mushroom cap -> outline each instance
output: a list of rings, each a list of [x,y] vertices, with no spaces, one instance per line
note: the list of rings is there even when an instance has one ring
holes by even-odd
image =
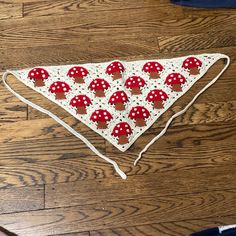
[[[112,116],[107,110],[102,109],[98,109],[96,110],[91,114],[90,119],[91,121],[96,122],[106,122],[110,121],[113,117]]]
[[[88,73],[87,69],[83,68],[85,67],[77,66],[75,66],[70,69],[69,70],[67,74],[67,76],[71,77],[69,78],[82,77],[82,78],[88,75]]]
[[[143,106],[135,106],[137,107],[133,107],[130,111],[129,114],[129,118],[132,119],[145,119],[149,117],[150,116],[150,112]]]
[[[132,130],[130,126],[127,122],[121,122],[117,124],[116,124],[112,132],[112,134],[114,137],[118,137],[124,135],[126,136],[132,134]]]
[[[148,94],[146,98],[147,101],[149,102],[160,101],[164,101],[168,99],[168,95],[162,90],[154,89],[155,90],[151,90]]]
[[[122,72],[124,71],[124,67],[121,62],[117,61],[115,61],[113,62],[107,66],[106,71],[107,74],[110,75],[116,72]]]
[[[168,75],[165,81],[165,82],[167,85],[180,84],[184,84],[186,82],[186,78],[182,75],[179,73],[172,73]]]
[[[163,70],[163,66],[159,63],[155,61],[151,61],[146,63],[145,63],[142,69],[144,72],[161,72]]]
[[[202,62],[198,59],[194,57],[189,57],[185,59],[182,65],[182,67],[186,69],[190,69],[195,67],[199,67],[202,66]]]
[[[39,80],[37,79],[43,80],[47,79],[49,76],[49,74],[45,69],[41,68],[34,68],[30,70],[28,74],[28,76],[30,79]]]
[[[128,78],[125,82],[125,86],[128,88],[142,87],[146,85],[146,83],[144,79],[139,76],[132,76]]]
[[[100,78],[96,78],[98,79],[94,79],[91,83],[90,82],[89,89],[94,90],[105,90],[109,88],[110,87],[109,83],[105,80]]]
[[[70,90],[70,86],[66,83],[65,82],[57,81],[58,82],[54,82],[53,85],[52,83],[49,89],[50,92],[53,93],[64,93],[69,91]]]
[[[91,103],[91,101],[89,97],[85,95],[77,95],[73,97],[70,102],[70,105],[74,107],[80,107],[85,106],[85,107],[90,105]]]
[[[124,103],[128,101],[128,97],[126,93],[125,92],[121,90],[122,91],[117,91],[113,93],[109,100],[109,103],[113,105],[113,104],[120,103]]]

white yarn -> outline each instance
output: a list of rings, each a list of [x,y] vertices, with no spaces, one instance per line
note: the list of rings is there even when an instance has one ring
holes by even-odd
[[[189,107],[193,106],[192,105],[202,93],[206,91],[209,87],[215,83],[228,67],[230,63],[230,59],[228,56],[224,55],[221,55],[223,56],[218,58],[221,59],[227,59],[227,63],[226,64],[219,74],[210,82],[194,96],[194,97],[184,109],[178,112],[171,117],[167,122],[164,128],[156,137],[151,140],[139,154],[137,159],[135,160],[134,165],[135,166],[137,165],[138,161],[142,158],[142,154],[146,152],[149,147],[156,141],[165,134],[172,121],[177,117],[181,115],[187,111]]]
[[[116,162],[110,159],[99,152],[85,137],[80,134],[57,116],[45,109],[38,105],[37,105],[26,99],[22,96],[13,90],[7,83],[7,76],[12,73],[10,73],[8,71],[3,74],[3,82],[7,89],[13,94],[20,100],[25,103],[41,112],[46,114],[60,124],[70,132],[86,144],[93,152],[106,161],[111,164],[112,164],[117,173],[121,176],[122,179],[126,179],[127,177],[125,173],[120,169]]]
[[[221,233],[222,235],[223,231],[224,231],[232,229],[236,229],[236,225],[228,225],[226,226],[222,226],[218,227],[220,235]]]

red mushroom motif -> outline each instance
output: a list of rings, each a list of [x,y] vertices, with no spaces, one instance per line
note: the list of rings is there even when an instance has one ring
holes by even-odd
[[[181,92],[182,90],[182,89],[181,85],[185,83],[186,82],[186,78],[182,75],[179,73],[172,73],[168,75],[165,81],[166,84],[171,86],[172,87],[172,91],[177,92]]]
[[[72,107],[76,107],[77,113],[80,114],[87,114],[87,112],[86,107],[90,105],[91,105],[91,101],[89,97],[85,95],[79,95],[75,96],[71,99],[70,104]]]
[[[106,110],[100,109],[96,110],[92,113],[92,114],[90,118],[91,121],[96,122],[97,122],[97,128],[100,129],[106,129],[107,127],[107,122],[108,122],[113,118],[111,114]]]
[[[83,68],[85,67],[75,66],[73,67],[68,71],[67,76],[69,76],[69,77],[74,79],[75,83],[84,83],[84,76],[85,78],[88,74],[88,73],[87,69]]]
[[[55,93],[56,100],[57,99],[59,100],[66,99],[65,94],[66,93],[69,91],[70,91],[70,87],[67,83],[59,81],[52,83],[51,85],[49,89],[49,90],[51,93]]]
[[[128,98],[127,94],[123,91],[115,91],[117,92],[113,93],[109,100],[109,102],[111,105],[115,105],[115,109],[118,111],[122,111],[125,110],[125,103],[128,102]]]
[[[145,107],[141,106],[137,106],[132,108],[129,114],[129,118],[136,121],[135,122],[135,123],[137,127],[142,127],[146,125],[146,123],[145,119],[149,118],[150,117],[150,113],[149,112]]]
[[[160,78],[160,74],[159,73],[163,70],[163,66],[159,63],[154,61],[150,61],[150,62],[145,63],[142,69],[144,72],[149,73],[150,78],[152,79],[156,79]]]
[[[131,89],[132,96],[133,95],[137,95],[142,94],[141,90],[139,89],[145,86],[146,84],[146,83],[143,78],[142,78],[139,76],[132,76],[128,78],[125,83],[126,88]]]
[[[155,89],[151,91],[150,91],[147,96],[146,99],[148,102],[152,102],[155,109],[159,109],[163,108],[163,101],[166,101],[168,99],[168,95],[162,90]]]
[[[90,83],[89,88],[90,90],[95,91],[95,96],[98,97],[105,97],[105,93],[104,91],[108,89],[110,87],[109,83],[105,80],[100,78],[96,78],[98,79],[95,79]]]
[[[45,69],[41,68],[33,68],[35,69],[31,69],[28,74],[28,78],[32,79],[33,81],[34,79],[34,83],[36,87],[41,87],[45,85],[44,80],[48,79],[49,75],[49,74]]]
[[[189,58],[185,59],[182,65],[183,68],[188,69],[189,69],[189,73],[192,75],[197,75],[201,72],[199,72],[199,67],[203,66],[202,65],[202,62],[198,59],[194,57],[187,57]]]
[[[117,124],[116,124],[112,132],[112,134],[114,137],[118,137],[118,142],[121,146],[122,145],[129,143],[128,136],[132,134],[132,130],[130,126],[127,122],[121,122]]]
[[[122,78],[122,72],[124,72],[124,67],[120,62],[116,61],[112,62],[106,69],[106,72],[107,74],[112,76],[113,77],[113,81],[114,80]]]

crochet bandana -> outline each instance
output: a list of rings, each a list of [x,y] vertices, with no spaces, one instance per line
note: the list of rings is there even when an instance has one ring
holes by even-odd
[[[117,164],[103,155],[86,139],[50,112],[30,102],[12,90],[6,82],[6,78],[8,74],[12,74],[19,80],[27,86],[57,104],[94,131],[99,134],[120,150],[124,152],[134,143],[136,139],[152,126],[154,122],[158,122],[158,118],[177,100],[189,90],[208,70],[214,63],[220,59],[227,59],[227,64],[216,78],[211,81],[188,105],[184,110],[180,112],[182,114],[194,102],[196,98],[218,79],[227,67],[229,63],[229,57],[225,55],[216,53],[218,54],[204,54],[192,56],[188,56],[171,59],[160,59],[133,61],[120,61],[116,60],[103,63],[95,63],[75,65],[53,66],[38,66],[33,68],[14,71],[7,71],[3,77],[6,87],[24,102],[49,115],[60,123],[71,132],[78,137],[82,139],[94,152],[114,165],[117,171]],[[166,129],[173,118],[181,114],[175,114],[167,123]],[[118,173],[124,178],[127,178],[119,169]],[[157,136],[151,144],[161,136]]]

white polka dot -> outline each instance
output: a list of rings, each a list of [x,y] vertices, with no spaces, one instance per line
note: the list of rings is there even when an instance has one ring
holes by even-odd
[[[55,90],[57,88],[53,87],[52,90]]]
[[[99,114],[99,111],[96,111],[96,114]]]
[[[108,116],[105,116],[105,119],[108,120]]]
[[[147,114],[145,113],[143,113],[143,115],[145,118]]]
[[[181,84],[183,81],[183,79],[180,79]]]
[[[172,75],[171,73],[170,77],[174,77],[173,73]]]
[[[171,82],[173,80],[170,79],[167,81]]]
[[[192,61],[190,61],[190,64],[192,64]]]
[[[188,66],[188,63],[185,63],[185,66]]]
[[[85,106],[87,103],[87,101],[84,101]]]
[[[101,87],[106,88],[106,86],[104,85]]]
[[[41,70],[41,73],[44,74],[44,72],[45,71]]]
[[[126,129],[127,133],[131,132],[129,130],[129,129]]]
[[[116,135],[118,132],[118,130],[115,130]]]
[[[36,71],[36,69],[33,69],[33,71]]]
[[[60,86],[57,86],[58,89],[60,89]]]
[[[131,85],[131,82],[128,82],[128,85]]]
[[[160,70],[160,67],[157,67],[157,70]]]
[[[112,98],[111,101],[114,101],[116,99]]]
[[[95,88],[95,85],[93,83],[92,88]]]
[[[36,72],[37,76],[39,73],[40,72]]]
[[[31,76],[34,76],[34,73],[31,73]]]
[[[197,60],[195,57],[194,61],[196,62]]]
[[[104,84],[104,81],[101,81],[101,84]]]
[[[137,111],[137,108],[134,108],[134,111]]]
[[[150,67],[145,67],[146,70],[150,69],[148,68]]]
[[[185,60],[188,62],[189,62],[189,59]]]
[[[135,113],[130,114],[133,116],[135,116]]]
[[[126,100],[123,96],[122,100],[125,101]]]
[[[44,78],[47,76],[44,74],[41,76]]]
[[[57,85],[57,82],[54,84]]]
[[[199,65],[198,61],[196,64],[197,65]]]
[[[96,115],[93,116],[95,120],[97,117]]]
[[[72,71],[71,74],[72,75],[75,73]]]
[[[152,94],[155,94],[155,91],[152,91]]]
[[[83,73],[82,71],[82,75],[85,75],[84,71]]]
[[[65,84],[62,84],[62,87],[65,87]]]
[[[161,96],[162,99],[164,99],[164,96]]]
[[[111,71],[111,68],[108,68],[109,71]]]
[[[122,70],[122,67],[119,67],[120,70]]]
[[[133,79],[131,76],[130,80],[132,81]]]
[[[150,99],[154,98],[152,97],[154,96],[150,96]]]
[[[64,88],[63,87],[63,91],[66,91],[68,89]]]
[[[147,65],[150,65],[150,63],[147,63]]]
[[[178,75],[178,78],[181,78],[181,75]]]
[[[73,69],[74,70],[76,70],[75,66]]]
[[[139,85],[142,86],[142,83],[140,81]]]
[[[83,67],[82,69],[81,67],[80,71],[84,71]]]
[[[75,104],[76,102],[74,99],[73,103]]]
[[[160,90],[159,94],[162,95],[163,94]]]
[[[117,125],[118,129],[120,126],[121,125]]]

